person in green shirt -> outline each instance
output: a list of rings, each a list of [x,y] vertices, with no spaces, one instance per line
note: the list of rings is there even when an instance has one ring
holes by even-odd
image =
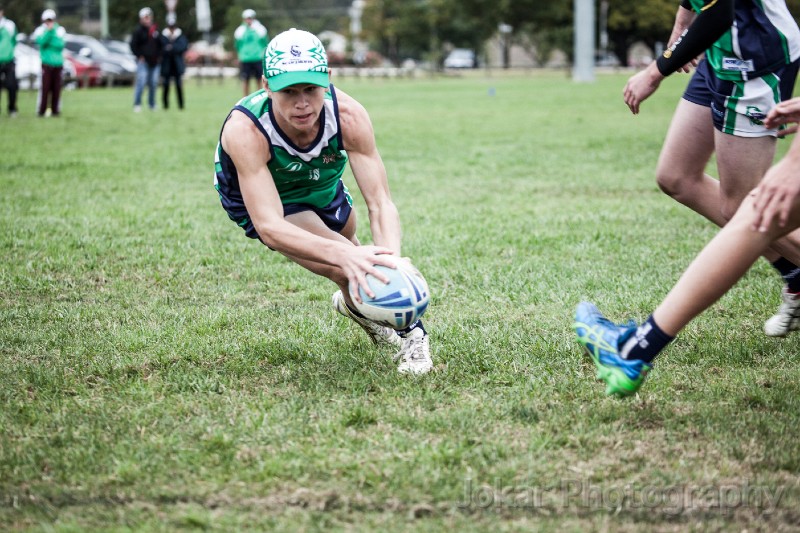
[[[45,116],[49,106],[51,116],[59,116],[61,111],[60,96],[62,83],[64,39],[67,31],[55,21],[56,17],[55,11],[47,8],[42,14],[42,24],[34,31],[32,38],[39,45],[42,67],[42,77],[39,94],[37,115],[41,117]]]
[[[15,71],[16,67],[14,59],[14,53],[16,45],[17,28],[14,22],[4,16],[4,7],[0,3],[0,81],[8,92],[8,110],[9,116],[17,116],[16,100],[17,96],[17,83]]]
[[[242,24],[235,30],[234,37],[235,45],[240,65],[240,77],[243,83],[243,95],[246,96],[250,93],[248,80],[253,79],[257,90],[262,74],[262,64],[263,54],[269,40],[268,31],[256,18],[256,12],[251,9],[245,9],[242,14]]]

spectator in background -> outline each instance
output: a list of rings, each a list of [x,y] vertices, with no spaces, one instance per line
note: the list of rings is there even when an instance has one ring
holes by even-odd
[[[32,33],[32,38],[39,46],[42,68],[42,76],[38,98],[38,108],[37,113],[39,117],[45,116],[49,106],[51,116],[59,116],[61,111],[60,98],[62,81],[64,38],[67,31],[55,21],[56,13],[51,9],[45,9],[41,16],[42,24]]]
[[[255,80],[255,90],[259,89],[262,75],[262,65],[263,55],[269,39],[267,29],[257,20],[255,11],[251,9],[245,9],[242,14],[243,23],[235,31],[234,35],[235,45],[240,65],[240,74],[243,84],[243,96],[250,95],[249,84],[250,77]]]
[[[161,66],[163,108],[168,110],[170,80],[174,78],[177,95],[178,108],[182,110],[184,106],[182,83],[182,76],[185,70],[184,54],[188,47],[188,41],[181,29],[176,26],[176,17],[175,13],[169,13],[166,19],[168,27],[161,32],[162,57]]]
[[[150,110],[155,110],[155,104],[158,76],[158,69],[161,58],[162,48],[159,31],[153,20],[153,12],[148,6],[139,10],[139,25],[132,34],[130,45],[132,53],[137,57],[137,69],[134,102],[134,112],[140,112],[142,94],[146,84],[148,87],[148,103]]]
[[[4,16],[4,7],[0,4],[0,80],[8,92],[8,110],[9,116],[13,117],[17,115],[16,99],[17,93],[17,82],[15,72],[16,64],[15,66],[14,55],[16,44],[17,29],[15,23]]]

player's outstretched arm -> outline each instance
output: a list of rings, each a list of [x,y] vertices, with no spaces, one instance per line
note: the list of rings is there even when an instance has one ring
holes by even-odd
[[[399,213],[391,198],[386,170],[377,147],[373,128],[368,114],[362,105],[345,93],[337,89],[337,95],[339,103],[340,117],[344,147],[348,154],[350,165],[357,183],[367,206],[373,240],[375,244],[389,248],[399,255],[401,251],[401,231]]]
[[[394,253],[393,249],[382,246],[357,246],[346,240],[333,240],[316,235],[285,220],[281,201],[273,180],[266,166],[269,156],[268,143],[248,118],[238,111],[234,111],[223,129],[222,138],[223,147],[235,164],[245,205],[255,228],[263,242],[275,250],[293,259],[299,259],[331,266],[340,270],[340,279],[346,279],[351,287],[361,286],[370,297],[374,295],[366,280],[366,275],[370,274],[383,281],[388,281],[385,275],[375,268],[376,265],[393,266],[392,259],[385,257]]]

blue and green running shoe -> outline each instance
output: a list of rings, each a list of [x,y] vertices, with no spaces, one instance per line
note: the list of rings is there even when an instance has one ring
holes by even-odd
[[[606,382],[606,395],[628,396],[636,393],[652,366],[642,360],[627,360],[619,357],[619,348],[637,329],[636,323],[615,324],[604,317],[593,303],[581,302],[577,307],[573,327],[576,333],[578,342],[582,345],[597,367],[597,379]]]

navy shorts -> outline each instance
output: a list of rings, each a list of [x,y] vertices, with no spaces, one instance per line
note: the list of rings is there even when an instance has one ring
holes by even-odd
[[[243,80],[247,80],[253,78],[259,81],[262,76],[262,65],[260,60],[255,62],[240,62],[240,78]]]
[[[763,76],[748,80],[721,80],[709,66],[707,60],[703,59],[699,63],[682,97],[688,101],[711,109],[714,127],[722,132],[742,137],[776,136],[779,129],[767,129],[763,124],[763,120],[772,108],[781,101],[791,98],[798,71],[798,61],[782,66]]]
[[[303,203],[292,203],[284,204],[284,217],[293,214],[305,211],[312,211],[317,214],[327,227],[338,233],[344,228],[352,211],[352,199],[344,183],[340,180],[337,186],[335,196],[329,204],[322,208]],[[229,217],[233,220],[244,230],[247,237],[263,241],[258,234],[242,203],[241,208],[234,211],[228,210]]]
[[[341,180],[340,180],[337,186],[335,195],[332,201],[327,206],[320,208],[309,204],[299,203],[292,203],[284,204],[284,217],[293,214],[305,211],[312,211],[318,215],[328,228],[338,233],[343,229],[349,218],[352,208],[352,200],[349,193]]]

